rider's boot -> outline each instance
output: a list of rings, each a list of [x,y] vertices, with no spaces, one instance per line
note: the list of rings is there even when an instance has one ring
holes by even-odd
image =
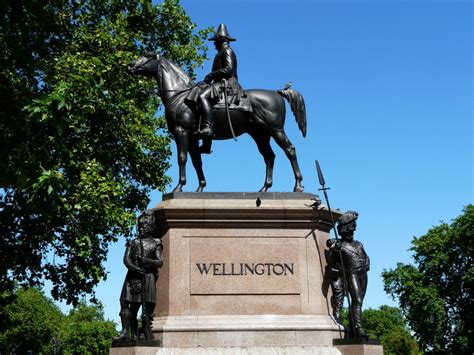
[[[214,134],[213,129],[213,115],[212,108],[210,104],[206,98],[200,100],[201,105],[201,113],[203,122],[201,130],[197,132],[200,138],[212,138],[213,134]]]
[[[211,149],[212,143],[212,139],[208,138],[205,138],[199,148],[199,153],[204,154],[209,154],[212,152]]]

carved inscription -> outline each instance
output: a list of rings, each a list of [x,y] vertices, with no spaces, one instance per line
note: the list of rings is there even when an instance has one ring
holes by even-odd
[[[252,264],[244,263],[195,263],[201,275],[226,276],[235,276],[258,275],[277,275],[277,276],[290,274],[294,275],[294,263],[250,263]]]
[[[304,255],[299,254],[296,242],[282,238],[270,241],[264,239],[250,238],[231,238],[212,240],[208,237],[200,240],[194,239],[190,244],[190,278],[191,294],[199,295],[212,294],[244,295],[249,294],[301,294],[301,268],[304,263]]]

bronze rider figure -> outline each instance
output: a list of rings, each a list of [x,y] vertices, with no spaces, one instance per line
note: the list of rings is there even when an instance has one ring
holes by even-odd
[[[214,133],[213,127],[214,123],[212,106],[216,103],[220,101],[223,96],[224,84],[225,79],[230,103],[238,105],[241,98],[244,94],[242,89],[238,83],[237,66],[237,59],[235,53],[228,43],[237,40],[230,36],[225,24],[220,24],[214,36],[208,39],[214,42],[217,53],[213,62],[212,71],[204,77],[204,82],[197,85],[202,89],[197,92],[193,90],[188,97],[188,100],[198,102],[202,119],[202,127],[198,127],[197,134],[199,138],[208,139],[213,137]]]

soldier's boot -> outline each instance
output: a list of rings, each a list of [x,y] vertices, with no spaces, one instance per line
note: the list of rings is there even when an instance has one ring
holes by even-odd
[[[365,330],[363,329],[361,319],[362,321],[362,314],[361,303],[359,299],[353,297],[352,302],[352,310],[353,330],[354,332],[353,337],[356,338],[363,338],[368,339],[368,336]],[[351,331],[352,329],[352,323],[351,325]]]
[[[130,311],[126,312],[122,311],[120,314],[122,326],[122,329],[119,335],[112,340],[117,341],[123,341],[130,340],[130,337],[129,332],[131,316]]]
[[[196,132],[199,137],[204,139],[205,138],[212,138],[213,134],[214,134],[213,129],[213,115],[212,108],[209,102],[206,98],[202,97],[200,97],[200,102],[202,122],[202,128],[197,132]]]
[[[337,323],[342,324],[343,324],[341,317],[341,313],[340,315],[341,310],[337,308],[334,308],[333,311],[333,316]]]
[[[135,317],[133,320],[132,318],[130,322],[131,334],[131,338],[134,340],[138,339],[138,321]]]
[[[356,327],[355,330],[355,337],[358,338],[363,338],[368,339],[368,335],[365,330],[361,327]]]
[[[140,336],[142,336],[143,334],[144,339],[150,340],[154,340],[154,336],[152,332],[152,325],[154,314],[155,303],[147,302],[145,308],[145,312],[142,316],[142,326],[140,330]]]

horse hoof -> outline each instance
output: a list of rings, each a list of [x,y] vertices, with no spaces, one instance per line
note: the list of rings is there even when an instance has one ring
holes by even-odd
[[[182,186],[179,185],[175,187],[172,192],[174,193],[178,192],[182,192]]]
[[[200,181],[199,180],[199,185],[195,192],[202,192],[203,190],[206,186],[206,181],[204,180]]]
[[[295,186],[294,191],[295,192],[304,192],[304,186],[298,185],[300,186]]]

